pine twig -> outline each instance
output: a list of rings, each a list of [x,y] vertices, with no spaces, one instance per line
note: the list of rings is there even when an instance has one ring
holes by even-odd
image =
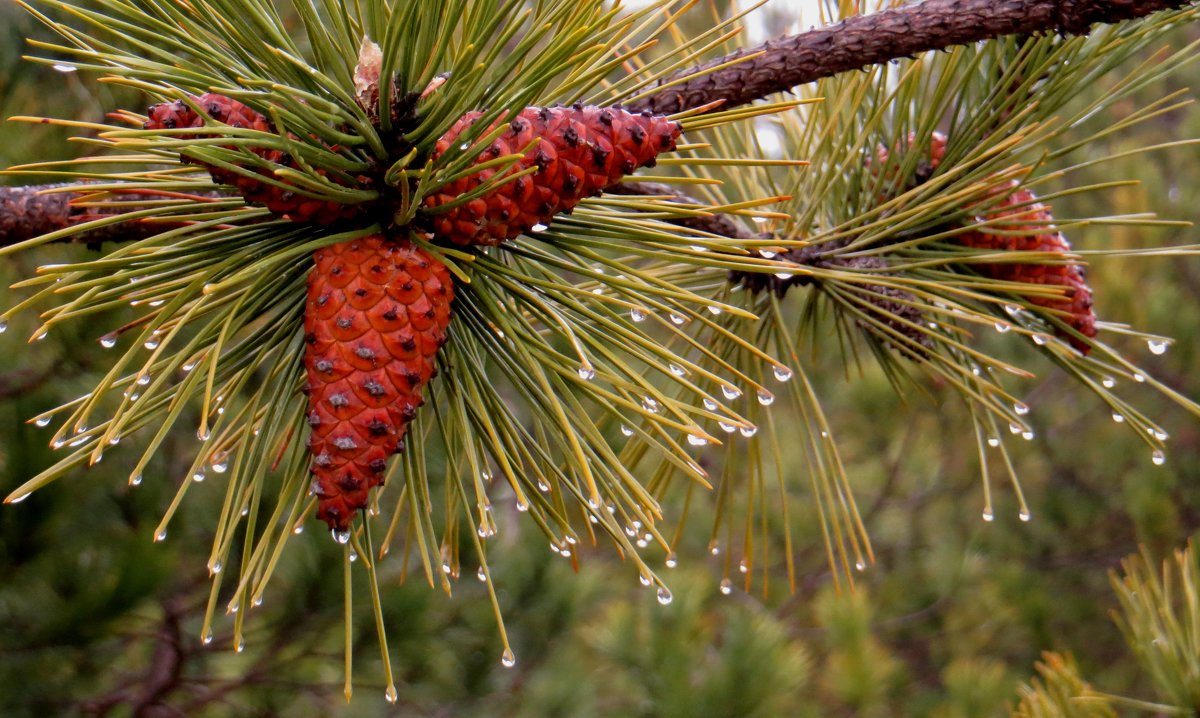
[[[722,110],[742,105],[819,79],[921,53],[1016,34],[1055,32],[1074,35],[1086,34],[1093,25],[1133,19],[1190,4],[1189,0],[929,0],[881,12],[852,17],[833,25],[766,42],[760,46],[742,49],[663,79],[664,88],[626,105],[631,110],[670,114],[722,101]],[[709,71],[713,68],[736,62],[731,66]]]

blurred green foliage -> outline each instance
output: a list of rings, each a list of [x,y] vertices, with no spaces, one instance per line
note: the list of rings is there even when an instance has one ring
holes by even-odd
[[[290,547],[262,607],[250,608],[245,651],[231,650],[228,620],[209,646],[199,640],[200,617],[209,591],[205,563],[222,489],[216,476],[194,490],[165,543],[151,543],[151,531],[193,456],[195,436],[172,436],[139,488],[124,483],[135,452],[115,449],[98,465],[0,510],[0,716],[93,715],[704,716],[930,715],[951,718],[1008,715],[1043,651],[1071,651],[1088,683],[1118,694],[1152,696],[1154,687],[1127,650],[1108,613],[1118,605],[1105,572],[1144,543],[1155,556],[1182,544],[1200,528],[1200,424],[1146,391],[1141,398],[1172,435],[1167,464],[1154,467],[1143,444],[1048,366],[1027,387],[1037,437],[1018,454],[1034,520],[1021,523],[1011,491],[997,490],[997,520],[983,523],[974,449],[946,440],[965,421],[943,388],[928,385],[928,398],[899,399],[877,371],[846,377],[834,357],[817,388],[836,427],[878,559],[850,595],[833,591],[815,517],[802,501],[791,504],[799,587],[786,591],[782,555],[776,550],[768,595],[718,590],[722,577],[739,575],[732,554],[710,555],[704,502],[688,521],[671,581],[675,601],[662,607],[631,569],[605,553],[583,550],[578,574],[506,506],[499,506],[492,568],[517,656],[516,667],[503,668],[490,609],[470,567],[451,598],[425,585],[417,569],[400,585],[400,556],[384,561],[384,607],[401,694],[395,707],[385,703],[365,586],[356,586],[355,644],[356,700],[348,708],[342,698],[341,551],[317,528]],[[28,315],[0,337],[0,485],[11,488],[54,460],[42,434],[24,419],[86,391],[101,363],[92,326],[80,326],[26,345],[35,324]],[[1173,350],[1145,361],[1176,390],[1200,394],[1200,261],[1098,260],[1090,270],[1100,316],[1176,337]],[[1200,221],[1200,162],[1193,151],[1170,151],[1121,159],[1071,176],[1073,184],[1134,177],[1140,185],[1056,201],[1057,217],[1150,210],[1165,217]],[[0,111],[93,119],[140,99],[116,96],[84,79],[17,62],[23,36],[42,32],[12,2],[0,2]],[[1079,160],[1200,134],[1200,113],[1185,109],[1079,150]],[[0,166],[81,152],[54,127],[0,125]],[[1128,229],[1080,230],[1070,237],[1078,249],[1188,243],[1194,232]],[[30,275],[38,264],[88,255],[86,247],[55,246],[0,263],[0,287]],[[1200,79],[1198,68],[1141,94],[1146,101]],[[1102,127],[1134,109],[1132,104],[1089,120]],[[803,500],[805,467],[796,465],[796,492]],[[21,293],[0,289],[0,306],[16,302]]]

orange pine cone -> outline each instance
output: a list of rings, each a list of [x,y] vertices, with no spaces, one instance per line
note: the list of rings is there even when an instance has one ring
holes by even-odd
[[[460,245],[495,245],[550,222],[555,214],[573,209],[581,200],[598,194],[641,166],[653,166],[659,153],[673,150],[682,131],[681,125],[662,116],[634,114],[618,109],[576,105],[572,107],[524,108],[497,139],[477,157],[476,163],[519,152],[538,139],[509,172],[537,166],[537,172],[504,184],[485,197],[477,198],[443,213],[433,213],[431,226],[436,235]],[[485,169],[443,187],[423,200],[425,209],[432,210],[455,199],[492,177],[498,170]],[[435,157],[444,153],[458,141],[459,136],[482,115],[478,112],[467,113],[436,142]]]
[[[293,192],[234,171],[213,165],[202,164],[216,182],[234,186],[248,202],[263,204],[276,214],[298,222],[313,222],[325,225],[357,216],[363,209],[362,205],[320,200]],[[271,133],[276,131],[267,118],[240,102],[219,94],[207,93],[193,99],[212,119],[236,128],[248,128]],[[144,129],[204,128],[206,120],[182,100],[150,106]],[[255,148],[253,152],[264,159],[282,165],[292,165],[284,153],[278,150]]]
[[[988,213],[988,220],[1003,219],[1012,221],[994,228],[1006,232],[1029,232],[1025,234],[990,234],[979,231],[968,232],[959,236],[959,243],[972,248],[996,251],[1012,251],[1070,253],[1071,246],[1062,233],[1044,224],[1053,222],[1053,217],[1048,208],[1029,189],[1019,188],[1012,180],[1007,194],[999,205]],[[1006,281],[1062,287],[1065,291],[1062,299],[1031,295],[1028,300],[1035,305],[1066,313],[1063,320],[1083,336],[1094,337],[1096,333],[1092,294],[1086,282],[1084,265],[1078,263],[1062,264],[1029,263],[974,264],[977,271],[991,278]],[[1079,338],[1061,330],[1056,333],[1085,355],[1091,347]]]
[[[375,235],[319,249],[309,276],[305,317],[306,345],[304,362],[308,380],[310,437],[308,445],[313,458],[311,492],[320,498],[317,516],[337,532],[347,531],[356,511],[366,508],[369,490],[382,482],[388,457],[403,450],[406,430],[424,400],[421,392],[435,374],[435,354],[446,340],[454,292],[451,276],[444,264],[414,245]]]

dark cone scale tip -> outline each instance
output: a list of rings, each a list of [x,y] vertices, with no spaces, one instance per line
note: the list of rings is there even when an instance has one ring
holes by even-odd
[[[365,208],[360,204],[348,204],[312,198],[262,181],[256,178],[214,165],[202,164],[215,182],[233,186],[249,202],[264,205],[276,214],[298,222],[312,222],[325,225],[359,216]],[[264,116],[238,101],[222,95],[207,93],[191,99],[212,119],[235,128],[248,128],[270,133],[276,130]],[[142,128],[152,130],[205,127],[206,119],[185,102],[178,100],[174,102],[154,105],[149,108],[148,119]],[[263,159],[285,166],[294,166],[280,150],[254,148],[253,152]],[[323,177],[325,171],[317,169]],[[369,182],[364,176],[360,181]]]
[[[582,199],[597,195],[640,167],[653,166],[660,153],[674,150],[682,129],[680,124],[661,116],[630,113],[620,109],[578,105],[570,107],[526,108],[508,123],[508,128],[477,156],[477,164],[528,149],[512,168],[488,168],[450,183],[424,199],[424,207],[432,213],[431,227],[435,235],[461,245],[494,245],[549,223],[555,214],[573,209]],[[500,171],[514,172],[536,166],[537,172],[503,184],[490,193],[438,214],[437,208],[474,189]],[[435,157],[447,152],[482,114],[473,111],[465,115],[436,142]]]
[[[367,507],[369,489],[382,483],[389,456],[403,450],[406,430],[424,401],[421,392],[435,374],[435,355],[446,340],[454,291],[451,276],[445,265],[418,247],[375,235],[318,249],[309,277],[305,317],[306,342],[304,363],[308,379],[310,440],[313,479],[311,490],[319,499],[317,516],[335,531],[347,531],[356,512]]]

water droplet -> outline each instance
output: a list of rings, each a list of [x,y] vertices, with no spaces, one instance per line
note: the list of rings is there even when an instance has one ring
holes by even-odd
[[[773,372],[777,381],[782,382],[787,382],[792,378],[793,372],[790,368],[783,365],[776,365]]]
[[[115,435],[110,438],[108,443],[114,446],[119,444],[121,440],[121,435]]]
[[[129,396],[129,400],[131,403],[136,401],[141,397],[140,393],[136,392],[132,392]]]
[[[757,433],[758,427],[754,425],[747,426],[739,427],[739,432],[742,436],[747,438],[752,437]]]
[[[764,389],[757,392],[757,399],[759,404],[765,406],[771,405],[775,400],[775,396],[770,392]]]
[[[866,571],[867,565],[863,560],[860,559],[855,562],[855,569],[860,572]]]
[[[664,586],[660,586],[657,591],[657,600],[662,605],[667,605],[671,603],[673,599],[673,596],[669,589]]]
[[[729,595],[732,593],[733,587],[732,581],[728,578],[723,578],[720,582],[719,587],[720,593],[724,595]]]
[[[1124,423],[1125,419],[1124,415],[1114,411],[1112,414],[1112,420],[1117,423]]]
[[[195,368],[196,364],[192,362],[189,362],[182,365],[181,370],[185,373],[191,372]]]
[[[1039,346],[1043,346],[1047,343],[1048,339],[1045,335],[1035,334],[1030,337],[1034,343]]]
[[[710,398],[706,397],[703,400],[703,405],[706,410],[711,411],[716,411],[718,407],[718,403]]]
[[[669,366],[669,370],[671,374],[677,377],[681,377],[685,376],[688,372],[685,368],[672,362]]]
[[[153,350],[158,348],[160,341],[156,338],[152,338],[144,342],[144,347],[149,350]]]
[[[987,440],[987,444],[992,447],[998,447],[1002,441],[997,437],[989,437]]]
[[[740,573],[745,574],[749,573],[749,567],[747,562],[744,558],[739,561],[738,569]]]
[[[351,535],[349,530],[342,530],[332,529],[331,534],[336,543],[344,545],[349,543]]]
[[[358,555],[356,551],[351,550],[348,555],[348,560],[351,562],[356,562],[358,559]]]
[[[1028,405],[1023,402],[1018,401],[1014,403],[1013,407],[1014,411],[1017,415],[1025,415],[1029,413],[1030,409]]]
[[[118,340],[116,336],[110,334],[102,337],[98,340],[100,345],[104,348],[107,349],[113,348],[117,343]]]
[[[686,317],[672,313],[668,315],[670,322],[678,326],[683,325],[687,321]]]
[[[742,395],[742,391],[735,386],[731,385],[722,385],[722,393],[727,400],[734,400]]]
[[[653,413],[657,413],[659,409],[659,403],[653,398],[648,396],[643,398],[642,405],[646,411]]]
[[[469,149],[469,144],[464,142],[465,143],[460,144],[459,149],[463,151]]]
[[[1010,422],[1009,429],[1011,434],[1019,434],[1025,429],[1019,424],[1014,422]]]
[[[548,229],[548,225],[541,223],[536,223],[531,227],[530,231],[534,233],[538,233],[546,231]]]
[[[722,314],[724,310],[718,306],[710,305],[706,307],[706,308],[709,313],[715,316],[718,316]]]
[[[1149,339],[1147,343],[1150,353],[1157,355],[1162,355],[1167,351],[1171,343],[1171,340],[1161,340]]]
[[[718,425],[720,429],[726,433],[733,433],[737,428],[734,424],[723,422],[725,421],[718,421]]]
[[[759,253],[760,257],[767,259],[772,259],[776,257],[778,253],[776,251],[768,249],[760,249],[758,253]]]
[[[1011,316],[1016,316],[1021,312],[1021,308],[1019,306],[1010,304],[1006,304],[1004,307],[1004,311]]]
[[[259,607],[263,604],[263,600],[264,600],[262,596],[258,596],[253,599],[252,603],[252,607]]]
[[[665,563],[666,568],[675,568],[677,565],[677,558],[675,553],[671,552],[666,556]]]
[[[635,322],[640,322],[644,321],[647,317],[646,311],[638,308],[631,308],[629,312],[630,314],[630,318]]]
[[[205,470],[201,469],[192,474],[192,480],[195,482],[203,482],[206,477]]]
[[[61,73],[72,73],[76,72],[78,68],[74,66],[60,63],[57,63],[51,66],[53,69]]]
[[[591,380],[595,377],[596,373],[595,369],[589,364],[584,364],[579,367],[577,372],[580,379],[587,381],[587,380]]]
[[[81,437],[67,444],[72,447],[78,446],[83,444],[87,442],[87,437]]]
[[[641,585],[647,587],[651,585],[652,581],[650,577],[644,574],[639,574],[639,581]]]
[[[167,530],[163,529],[156,534],[154,538],[154,542],[160,542],[164,541],[167,537]]]
[[[245,647],[245,643],[244,639],[239,637],[235,646],[235,652],[240,653],[244,651]]]
[[[709,551],[711,555],[716,556],[720,554],[720,548],[718,543],[714,541],[709,547]]]
[[[151,381],[151,376],[148,374],[143,374],[136,379],[136,383],[141,386],[147,386]]]
[[[129,477],[128,484],[135,487],[140,485],[143,480],[143,475],[140,472]]]
[[[223,568],[223,564],[219,559],[209,565],[209,572],[213,575],[220,574]]]
[[[1012,329],[1012,325],[1004,322],[997,322],[994,326],[995,330],[999,333],[1007,333]]]
[[[1019,520],[1023,522],[1029,522],[1032,517],[1030,512],[1026,509],[1019,510],[1018,516]]]
[[[709,440],[703,436],[692,434],[688,434],[687,439],[688,444],[695,446],[704,446],[708,444]]]
[[[208,440],[211,436],[211,432],[204,428],[197,429],[197,439],[203,442]]]
[[[1031,430],[1027,430],[1022,432],[1021,436],[1023,440],[1030,441],[1035,437],[1035,432]]]
[[[48,426],[52,419],[48,416],[43,416],[45,417],[40,417],[34,422],[37,427],[42,428]]]
[[[165,303],[166,299],[159,299],[148,302],[148,306],[153,307],[157,307],[161,306]]]
[[[21,503],[25,500],[30,496],[30,492],[21,495],[8,501],[8,503],[13,504]]]
[[[227,459],[223,456],[217,460],[215,457],[209,467],[216,473],[221,474],[226,472],[228,468]]]
[[[538,490],[544,493],[550,492],[551,486],[545,481],[539,477],[537,484]]]
[[[1116,380],[1109,376],[1104,376],[1101,382],[1103,387],[1110,389],[1116,386]]]
[[[1149,433],[1156,439],[1160,441],[1165,441],[1170,438],[1168,433],[1159,429],[1151,428]]]
[[[984,510],[982,514],[982,519],[986,522],[990,522],[994,521],[994,514],[990,508]]]
[[[1152,452],[1151,457],[1152,463],[1157,466],[1160,466],[1164,464],[1166,460],[1165,454],[1161,449],[1156,449]]]
[[[8,328],[8,321],[5,319],[0,319],[0,333],[4,333]]]
[[[293,529],[293,535],[301,535],[304,531],[304,523],[297,523]]]
[[[397,689],[393,686],[388,686],[385,692],[385,698],[389,704],[395,704],[398,700],[398,694]]]
[[[626,425],[622,424],[620,427],[620,431],[623,436],[629,437],[633,436],[634,430],[630,427]]]
[[[504,667],[509,668],[513,667],[516,662],[515,656],[510,648],[505,648],[501,657],[501,663]]]

